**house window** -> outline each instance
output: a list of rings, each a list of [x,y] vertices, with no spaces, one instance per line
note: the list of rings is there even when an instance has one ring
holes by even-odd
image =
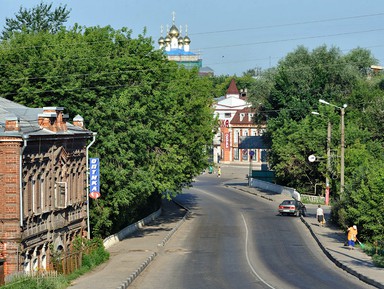
[[[32,195],[33,201],[32,199],[33,208],[33,212],[35,213],[41,213],[44,207],[44,179],[43,179],[41,174],[38,174],[36,180],[32,180]]]
[[[234,144],[237,144],[239,141],[239,130],[235,130],[234,133]]]
[[[231,118],[231,113],[225,113],[225,118]]]
[[[67,204],[67,183],[65,182],[57,182],[55,185],[55,207],[58,208],[65,208]]]
[[[234,154],[234,160],[239,160],[239,149],[238,148],[234,148],[234,152],[233,150]]]
[[[242,149],[242,160],[244,161],[248,160],[248,150],[246,149]]]
[[[36,202],[37,204],[36,182],[33,178],[31,181],[32,184],[31,189],[32,189],[31,194],[32,198],[31,202],[32,208],[31,206],[32,212],[36,213],[37,207]]]

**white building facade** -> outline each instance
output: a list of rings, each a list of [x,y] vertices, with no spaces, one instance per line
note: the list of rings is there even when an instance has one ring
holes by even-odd
[[[249,164],[252,155],[252,161],[257,164],[260,164],[265,161],[265,150],[261,148],[241,148],[241,140],[250,136],[261,136],[265,127],[254,123],[254,111],[251,107],[251,104],[247,101],[246,90],[239,92],[234,79],[232,80],[225,96],[218,99],[214,105],[214,113],[219,121],[219,129],[214,138],[213,145],[213,163]]]

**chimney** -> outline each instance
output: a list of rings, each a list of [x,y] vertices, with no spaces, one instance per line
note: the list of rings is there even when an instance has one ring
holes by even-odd
[[[76,115],[73,119],[73,125],[81,128],[84,128],[84,120],[82,116],[78,115]]]
[[[54,132],[63,132],[67,131],[67,129],[66,120],[67,116],[63,114],[64,107],[44,107],[43,109],[43,113],[38,115],[38,123],[42,129],[43,128],[50,130]]]
[[[5,121],[5,131],[18,131],[20,130],[19,121],[18,117],[14,116],[6,116]]]

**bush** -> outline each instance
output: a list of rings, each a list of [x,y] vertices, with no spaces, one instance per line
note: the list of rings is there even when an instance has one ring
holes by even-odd
[[[102,239],[98,238],[94,238],[90,240],[85,240],[80,238],[77,243],[77,250],[81,247],[83,251],[82,263],[82,267],[75,271],[66,278],[70,281],[75,279],[94,268],[95,267],[108,260],[110,255],[108,251],[105,250]]]
[[[375,265],[375,266],[379,267],[384,268],[384,256],[382,255],[376,254],[372,256],[373,261]]]

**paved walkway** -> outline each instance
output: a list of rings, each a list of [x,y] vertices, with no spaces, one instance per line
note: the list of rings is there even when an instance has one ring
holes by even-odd
[[[168,240],[183,222],[187,216],[184,210],[172,202],[164,202],[163,211],[161,216],[153,222],[138,231],[128,238],[111,247],[109,251],[111,255],[110,259],[107,263],[103,264],[94,270],[74,280],[69,289],[126,289],[133,281],[161,251]],[[310,215],[307,217],[301,217],[302,220],[326,255],[338,266],[368,283],[378,288],[384,288],[384,269],[374,267],[371,258],[365,254],[358,248],[352,251],[344,246],[345,234],[341,231],[335,228],[329,226],[319,227],[314,215]],[[285,196],[268,192],[261,192],[254,188],[250,188],[246,185],[246,181],[242,181],[235,184],[228,184],[228,186],[262,197],[278,204]],[[236,173],[241,170],[229,171],[231,170],[223,165],[223,180],[226,175],[231,178],[236,178]],[[245,174],[241,173],[241,178],[244,179]]]
[[[157,219],[141,229],[132,234],[131,236],[112,246],[107,250],[111,253],[109,261],[73,281],[71,285],[67,289],[126,289],[133,281],[149,264],[160,253],[167,241],[171,238],[173,234],[188,216],[186,211],[172,201],[163,201],[162,213]]]

